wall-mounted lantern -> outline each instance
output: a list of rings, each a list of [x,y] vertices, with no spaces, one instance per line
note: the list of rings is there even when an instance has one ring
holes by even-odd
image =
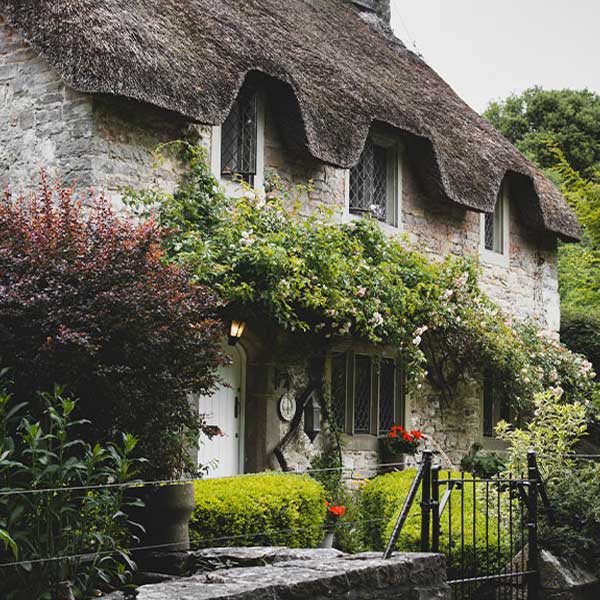
[[[244,321],[233,320],[231,323],[229,337],[229,345],[234,346],[238,343],[244,332],[246,327],[246,322]]]
[[[312,443],[321,430],[321,407],[317,392],[313,390],[309,395],[304,406],[304,431],[311,441]]]

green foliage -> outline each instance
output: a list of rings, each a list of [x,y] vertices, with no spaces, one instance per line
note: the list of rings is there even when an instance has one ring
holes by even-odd
[[[490,546],[499,551],[500,560],[497,553],[486,554],[486,527],[485,484],[478,483],[474,500],[473,483],[465,483],[464,498],[458,489],[454,490],[441,520],[440,551],[447,555],[448,565],[451,570],[460,566],[460,547],[464,543],[464,572],[474,575],[492,572],[499,565],[504,566],[510,557],[509,537],[493,514],[489,514],[487,520],[487,534]],[[377,477],[364,486],[362,498],[365,540],[368,546],[376,550],[383,550],[390,537],[416,472],[414,468]],[[397,544],[397,550],[420,551],[420,515],[421,487],[418,492]],[[489,484],[489,497],[497,495],[495,484]],[[452,471],[449,475],[451,479],[460,479],[462,474]],[[464,500],[464,520],[461,528],[461,504]],[[442,471],[439,479],[447,479],[448,472]],[[473,478],[469,475],[465,475],[467,481]],[[461,530],[464,534],[464,542],[461,536]],[[450,525],[452,535],[449,537]]]
[[[505,470],[506,464],[504,460],[499,457],[495,453],[487,454],[481,454],[482,446],[476,443],[472,445],[469,453],[461,460],[460,466],[462,471],[473,473],[476,477],[486,479],[491,478]]]
[[[325,493],[322,486],[309,477],[290,474],[263,474],[199,481],[195,483],[196,505],[190,525],[191,537],[194,547],[229,546],[281,545],[292,547],[316,547],[323,539],[326,514]]]
[[[3,568],[0,583],[0,596],[7,600],[49,600],[56,597],[59,584],[69,581],[76,598],[88,598],[96,595],[96,591],[121,587],[129,582],[135,567],[124,548],[128,548],[134,538],[134,532],[125,512],[130,504],[123,488],[115,487],[82,491],[69,488],[133,482],[139,463],[132,457],[137,441],[129,435],[124,436],[122,446],[90,446],[78,438],[77,431],[84,423],[73,419],[76,402],[61,395],[61,390],[57,387],[52,394],[43,394],[40,401],[47,407],[41,421],[32,421],[30,415],[23,415],[24,404],[16,405],[7,391],[0,394],[0,493],[10,491],[11,495],[0,495],[0,540],[4,541],[11,553],[0,550],[0,562],[18,561],[18,565]],[[51,492],[30,493],[36,490],[58,489]],[[52,557],[66,557],[58,560],[44,560]]]
[[[561,317],[561,339],[572,351],[586,356],[591,362],[597,374],[600,370],[600,312],[596,312],[579,308],[568,307],[563,310]]]
[[[574,451],[575,445],[587,433],[587,409],[581,402],[569,404],[562,401],[562,390],[554,388],[544,393],[537,394],[534,401],[535,409],[532,418],[521,428],[513,427],[503,420],[496,426],[497,438],[509,443],[506,471],[516,473],[525,472],[527,465],[527,454],[530,449],[536,452],[539,469],[546,481],[551,481],[555,478],[559,479],[574,465],[570,456]]]
[[[600,575],[600,547],[598,543],[600,536],[600,465],[591,462],[587,464],[583,462],[564,470],[561,475],[547,486],[550,503],[555,521],[550,522],[544,513],[540,525],[540,544],[557,555],[574,560]]]
[[[158,198],[156,193],[131,195],[130,203],[141,214],[157,206],[159,222],[171,234],[164,240],[169,258],[193,271],[196,281],[214,289],[229,303],[225,310],[254,322],[270,322],[295,335],[297,347],[302,339],[320,353],[333,339],[351,335],[376,344],[384,343],[397,349],[410,381],[419,385],[425,375],[451,400],[454,386],[467,370],[477,373],[487,369],[497,373],[515,413],[527,406],[534,393],[560,383],[571,402],[589,393],[590,379],[580,368],[581,360],[552,340],[538,336],[534,327],[511,321],[478,289],[478,265],[465,259],[449,258],[442,262],[432,262],[410,247],[402,237],[389,238],[373,220],[363,219],[340,225],[326,207],[315,208],[311,214],[303,214],[290,191],[274,186],[265,197],[248,188],[240,198],[227,198],[221,193],[198,148],[187,146],[189,169],[176,193]]]
[[[555,161],[547,145],[549,139],[563,151],[569,164],[586,177],[593,177],[600,168],[600,96],[588,90],[544,90],[539,87],[533,87],[518,95],[512,95],[500,102],[492,102],[483,115],[489,122],[531,159],[543,168],[553,167]]]

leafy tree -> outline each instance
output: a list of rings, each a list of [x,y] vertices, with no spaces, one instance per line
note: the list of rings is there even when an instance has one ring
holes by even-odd
[[[117,431],[128,431],[140,439],[139,451],[152,462],[146,474],[169,477],[187,467],[188,453],[186,437],[196,443],[200,425],[187,397],[190,390],[206,393],[215,384],[215,367],[222,362],[220,322],[215,318],[216,298],[206,287],[191,284],[189,275],[181,267],[165,264],[160,246],[163,233],[152,220],[141,223],[114,214],[103,198],[91,198],[85,211],[69,189],[50,184],[42,176],[41,192],[30,198],[5,196],[0,204],[0,365],[11,367],[16,401],[32,402],[36,390],[52,388],[55,382],[65,382],[68,392],[79,399],[79,413],[92,422],[86,434],[88,440],[111,441]]]
[[[493,101],[483,115],[488,121],[532,160],[543,168],[551,168],[555,163],[555,157],[547,145],[548,139],[562,150],[569,164],[587,178],[597,177],[600,169],[600,96],[588,90],[545,90],[539,87],[533,87],[518,95],[512,95],[502,101]]]

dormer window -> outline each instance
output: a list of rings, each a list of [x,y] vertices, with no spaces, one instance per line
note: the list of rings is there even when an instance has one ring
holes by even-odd
[[[233,105],[228,116],[223,125],[212,128],[211,151],[211,172],[218,178],[228,194],[235,196],[243,193],[243,187],[240,182],[262,189],[264,185],[264,138],[265,116],[265,99],[263,91],[249,85],[244,85]]]
[[[258,95],[256,91],[243,89],[233,105],[229,115],[221,128],[221,176],[225,179],[233,179],[238,178],[253,186],[257,172],[258,122]]]
[[[371,216],[386,224],[397,227],[399,218],[400,178],[400,148],[398,142],[392,138],[380,136],[371,136],[367,142],[357,165],[350,170],[349,191],[349,212],[354,215],[365,216]]]
[[[508,260],[509,242],[509,198],[506,185],[503,185],[498,197],[495,208],[493,213],[486,213],[481,216],[481,242],[482,258],[485,260],[500,262]]]

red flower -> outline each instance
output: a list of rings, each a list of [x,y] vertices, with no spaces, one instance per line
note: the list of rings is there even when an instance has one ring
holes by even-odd
[[[416,430],[413,430],[412,429],[411,434],[416,440],[420,440],[423,439],[424,435],[421,431]]]
[[[407,442],[413,442],[414,440],[412,436],[412,435],[405,431],[404,432],[402,435],[403,439]]]
[[[398,437],[398,434],[396,430],[392,429],[393,430],[389,432],[388,435],[389,438],[394,438],[394,439]]]
[[[342,505],[334,506],[336,505],[327,505],[328,512],[337,517],[343,517],[346,511],[346,507]]]

